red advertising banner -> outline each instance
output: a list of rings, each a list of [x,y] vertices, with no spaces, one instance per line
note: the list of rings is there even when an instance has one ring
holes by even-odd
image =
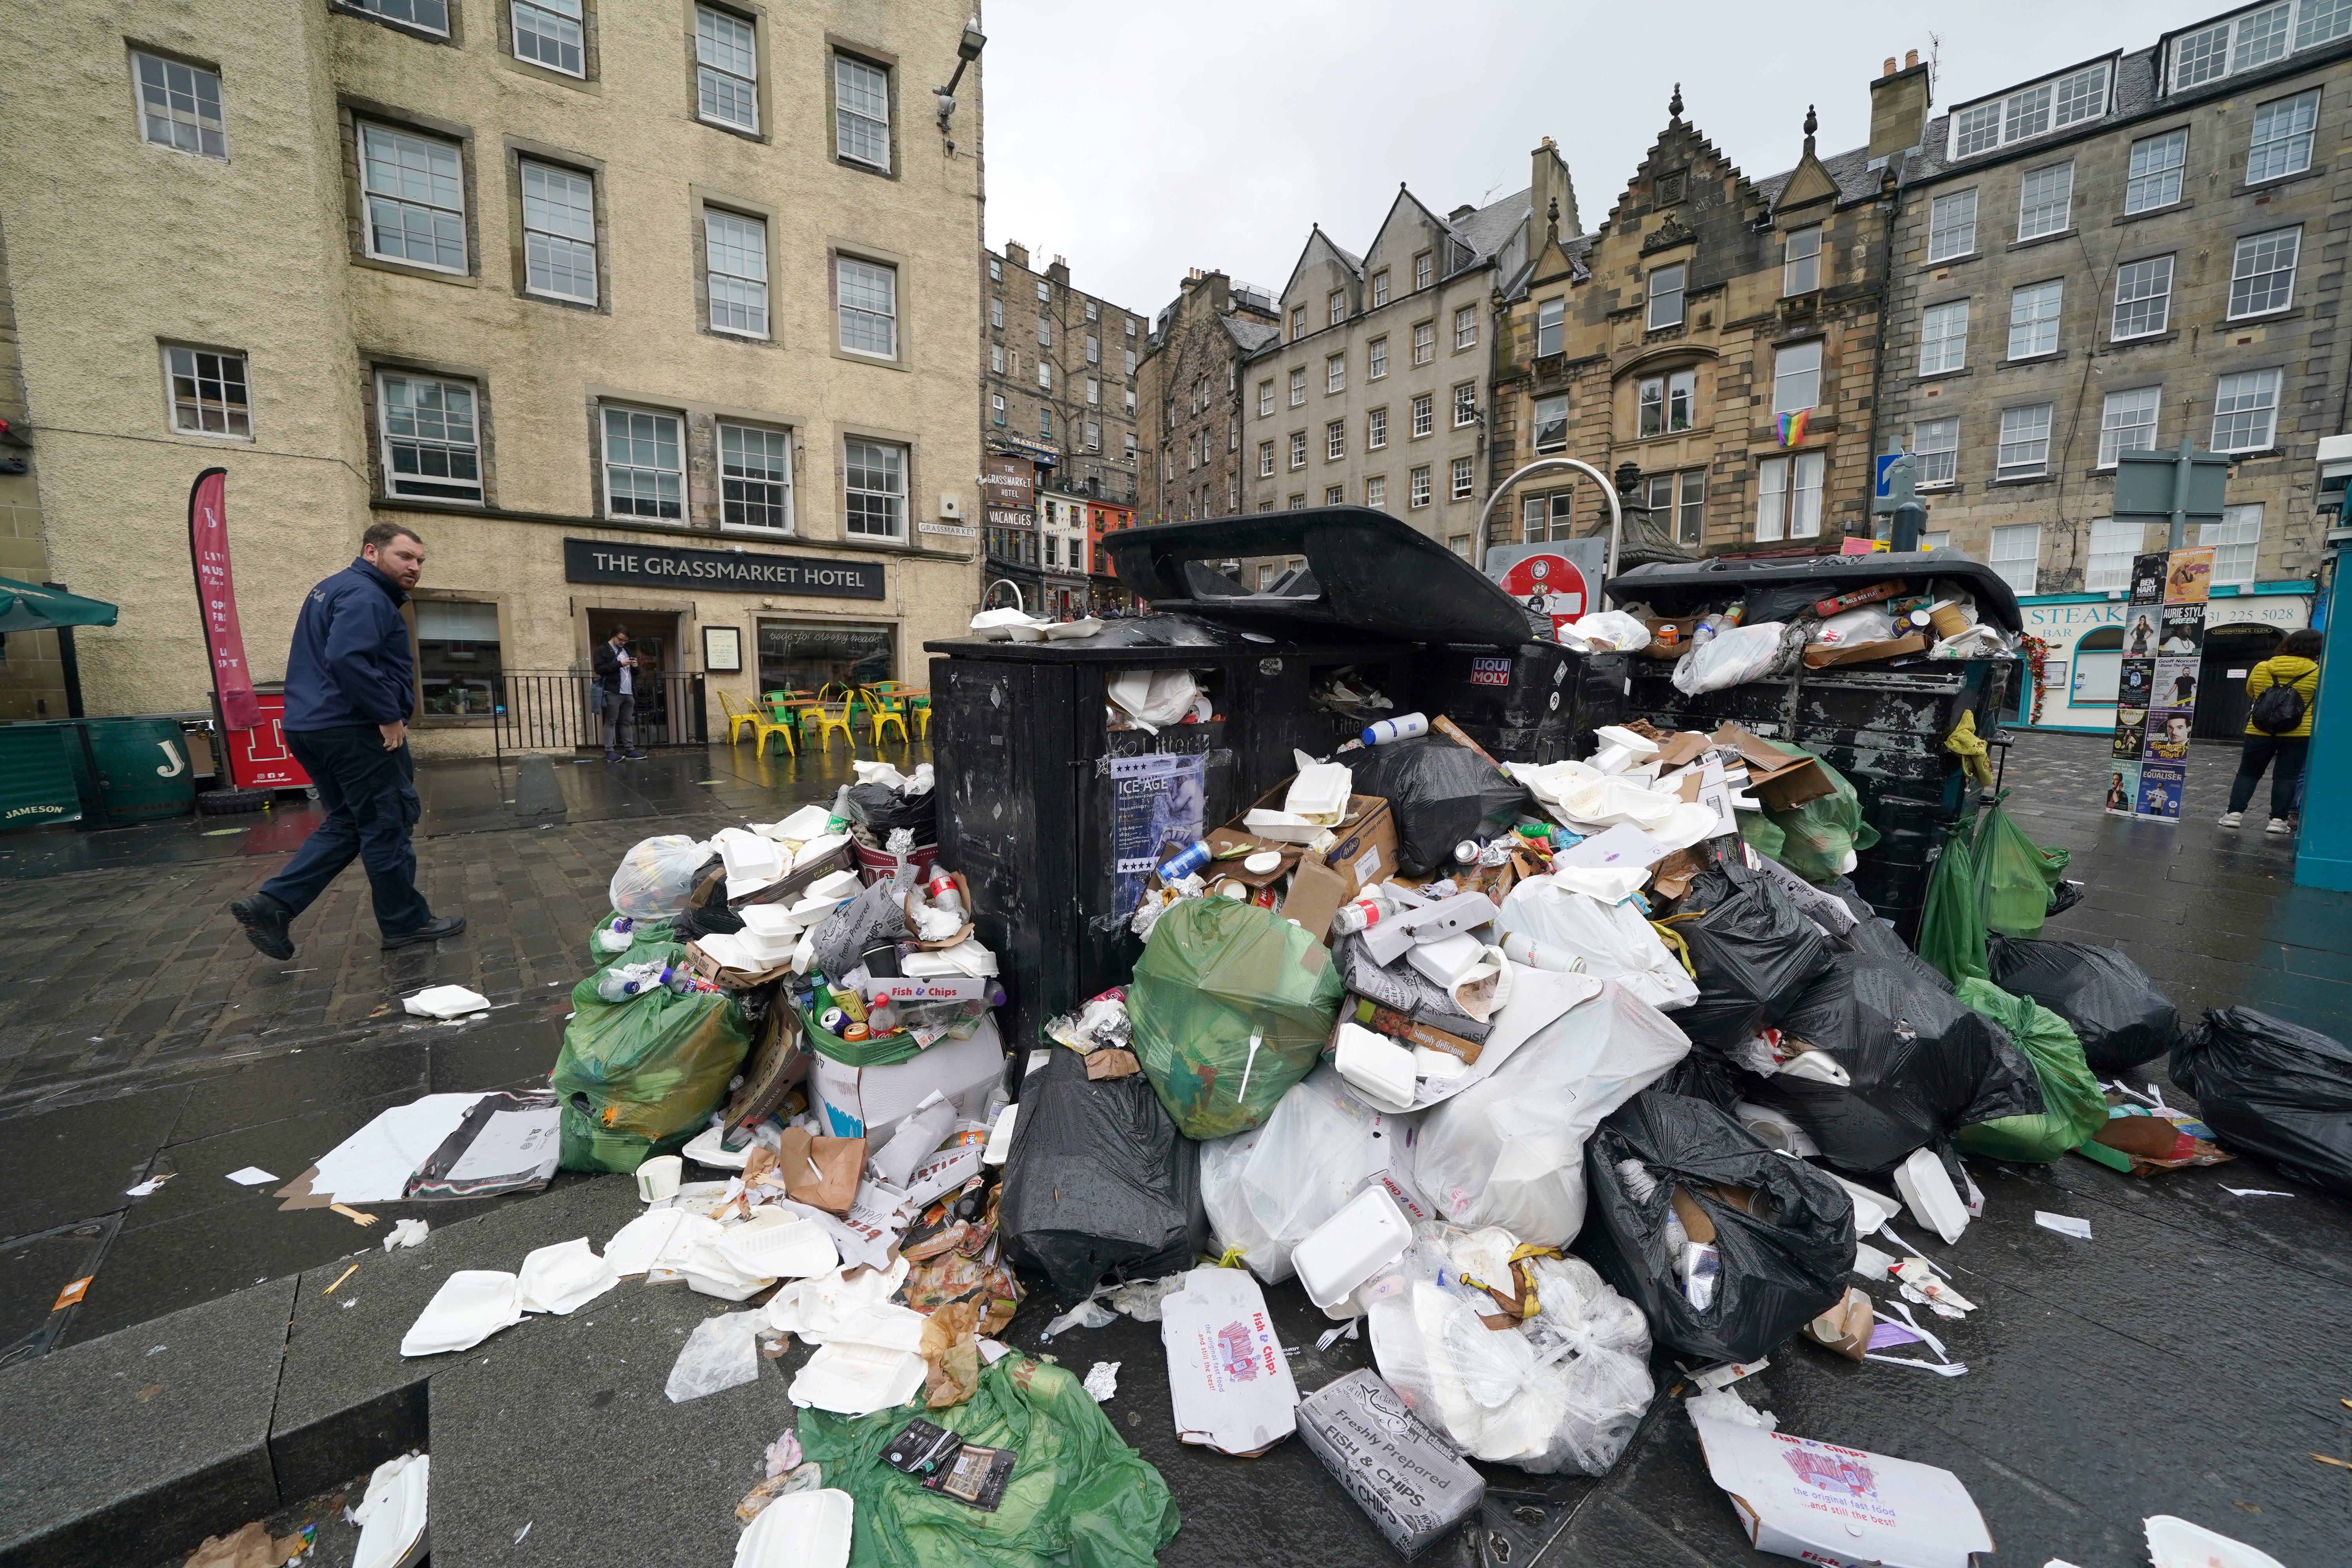
[[[192,488],[189,503],[190,546],[209,660],[224,721],[228,730],[247,730],[260,722],[261,714],[245,653],[235,595],[226,522],[226,468],[215,468],[202,471]]]
[[[274,692],[258,695],[257,722],[249,728],[227,730],[224,736],[224,757],[232,787],[242,789],[310,786],[312,781],[290,753],[282,728],[284,697]]]

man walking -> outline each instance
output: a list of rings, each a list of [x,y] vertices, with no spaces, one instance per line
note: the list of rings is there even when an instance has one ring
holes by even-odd
[[[356,857],[364,862],[384,949],[430,942],[465,930],[463,915],[435,917],[417,889],[411,833],[420,810],[405,731],[415,689],[408,630],[397,609],[420,578],[425,547],[414,531],[380,521],[365,530],[359,559],[313,589],[299,614],[289,657],[282,724],[288,747],[312,780],[328,816],[284,868],[256,894],[232,902],[230,910],[260,952],[281,961],[295,956],[288,927]]]
[[[639,660],[628,651],[628,633],[625,626],[615,626],[609,639],[597,647],[593,657],[593,672],[604,690],[603,742],[604,761],[644,760],[645,754],[635,746],[634,669]]]

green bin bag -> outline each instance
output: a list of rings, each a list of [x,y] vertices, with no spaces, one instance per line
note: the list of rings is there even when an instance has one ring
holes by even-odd
[[[1849,871],[1848,855],[1871,848],[1880,840],[1878,831],[1864,820],[1857,792],[1852,783],[1816,753],[1784,742],[1775,742],[1784,751],[1812,759],[1834,786],[1834,792],[1783,811],[1768,807],[1764,814],[1783,832],[1784,847],[1772,857],[1807,882],[1826,885]]]
[[[1995,797],[1976,831],[1973,850],[1981,916],[1988,929],[2009,937],[2038,938],[2049,908],[2051,895],[2070,860],[2069,849],[2046,848],[2032,842],[2000,806],[2009,791]]]
[[[1244,1131],[1260,1125],[1284,1094],[1312,1068],[1332,1032],[1344,986],[1324,947],[1301,928],[1255,904],[1221,898],[1181,900],[1160,917],[1138,963],[1128,997],[1135,1052],[1142,1068],[1183,1134],[1201,1141]]]
[[[676,939],[669,921],[637,921],[632,928],[633,942],[629,947],[617,952],[605,951],[598,939],[620,915],[614,910],[593,930],[586,945],[592,970],[598,973],[615,964],[626,964],[646,961],[652,946],[673,942]]]
[[[1735,814],[1739,836],[1744,842],[1764,857],[1779,862],[1782,859],[1786,845],[1786,832],[1764,812],[1741,811]]]
[[[1967,976],[1957,981],[1956,994],[1963,1004],[2001,1026],[2032,1062],[2041,1084],[2045,1110],[2040,1114],[2005,1117],[1957,1129],[1953,1142],[1968,1152],[2014,1162],[2052,1163],[2091,1138],[2108,1120],[2108,1104],[2074,1030],[2061,1016],[2030,997],[2014,996],[1983,979]]]
[[[1978,892],[1974,858],[1966,825],[1956,825],[1947,834],[1927,887],[1916,950],[1920,956],[1955,984],[1965,977],[1989,979],[1986,934]]]
[[[805,1458],[821,1465],[825,1486],[849,1492],[856,1507],[850,1568],[1147,1568],[1179,1530],[1179,1512],[1160,1473],[1123,1440],[1073,1373],[1015,1352],[983,1369],[972,1399],[936,1411],[913,1403],[856,1418],[808,1408],[801,1413],[796,1428]],[[954,1431],[975,1446],[1013,1448],[1018,1455],[998,1509],[987,1512],[924,1489],[919,1480],[880,1462],[882,1448],[915,1417]]]
[[[615,1004],[602,1000],[593,973],[576,984],[571,997],[575,1015],[567,1026],[551,1081],[563,1108],[560,1122],[560,1163],[567,1169],[630,1173],[648,1156],[676,1152],[709,1121],[749,1051],[752,1034],[733,994],[697,991],[681,996],[662,986]],[[646,962],[684,963],[682,945],[653,944],[641,954]]]

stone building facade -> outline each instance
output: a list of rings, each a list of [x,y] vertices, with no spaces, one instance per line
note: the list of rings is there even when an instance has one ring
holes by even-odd
[[[2021,593],[2102,592],[2121,586],[2132,554],[2165,544],[2165,532],[2111,521],[2116,453],[2135,447],[2171,451],[2182,441],[2234,455],[2225,522],[2203,531],[2218,548],[2215,584],[2245,587],[2309,577],[2320,563],[2325,529],[2314,517],[2315,443],[2345,428],[2347,343],[2337,332],[2347,229],[2352,229],[2352,9],[2323,0],[2292,0],[2231,12],[1947,108],[1911,154],[1894,157],[1900,183],[1888,291],[1888,343],[1881,385],[1879,448],[1919,451],[1934,536],[1990,563]]]
[[[1171,521],[1225,515],[1243,511],[1243,366],[1280,336],[1272,293],[1231,281],[1223,272],[1195,269],[1181,281],[1178,297],[1155,318],[1143,368],[1145,473],[1141,516],[1148,521]]]
[[[978,590],[973,345],[980,338],[982,76],[968,63],[944,123],[931,93],[982,47],[963,4],[779,8],[708,0],[492,5],[480,0],[226,0],[204,7],[128,8],[67,0],[0,13],[0,62],[11,119],[0,186],[47,574],[121,607],[119,625],[79,635],[81,678],[92,714],[201,710],[210,686],[184,543],[186,496],[199,469],[227,468],[229,534],[250,664],[264,681],[280,676],[294,614],[312,584],[350,560],[368,522],[410,524],[428,547],[414,615],[420,669],[419,754],[488,752],[511,677],[539,671],[576,685],[593,642],[625,621],[670,676],[702,674],[731,690],[920,674],[922,641],[961,630]]]
[[[1665,126],[1604,221],[1587,237],[1577,233],[1572,205],[1541,212],[1529,265],[1507,283],[1495,348],[1493,485],[1547,455],[1577,458],[1623,481],[1620,492],[1649,511],[1656,531],[1693,551],[1836,552],[1849,530],[1863,530],[1885,224],[1864,149],[1821,159],[1808,110],[1801,157],[1790,173],[1752,182],[1685,118],[1677,89]],[[1489,543],[1519,543],[1584,533],[1606,522],[1605,502],[1592,484],[1557,471],[1521,480],[1494,510]]]
[[[1241,368],[1242,510],[1260,511],[1349,501],[1386,510],[1467,557],[1478,509],[1486,499],[1491,341],[1490,300],[1527,267],[1531,214],[1558,201],[1573,228],[1576,202],[1566,166],[1549,140],[1533,153],[1531,186],[1483,207],[1458,206],[1442,217],[1402,187],[1366,251],[1355,256],[1315,226],[1277,301],[1279,335]]]

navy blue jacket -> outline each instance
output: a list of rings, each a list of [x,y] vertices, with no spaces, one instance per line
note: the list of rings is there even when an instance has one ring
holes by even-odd
[[[314,587],[299,616],[288,660],[283,725],[287,731],[314,731],[345,726],[379,725],[407,720],[413,708],[415,679],[408,627],[397,611],[408,595],[386,574],[362,558]]]

